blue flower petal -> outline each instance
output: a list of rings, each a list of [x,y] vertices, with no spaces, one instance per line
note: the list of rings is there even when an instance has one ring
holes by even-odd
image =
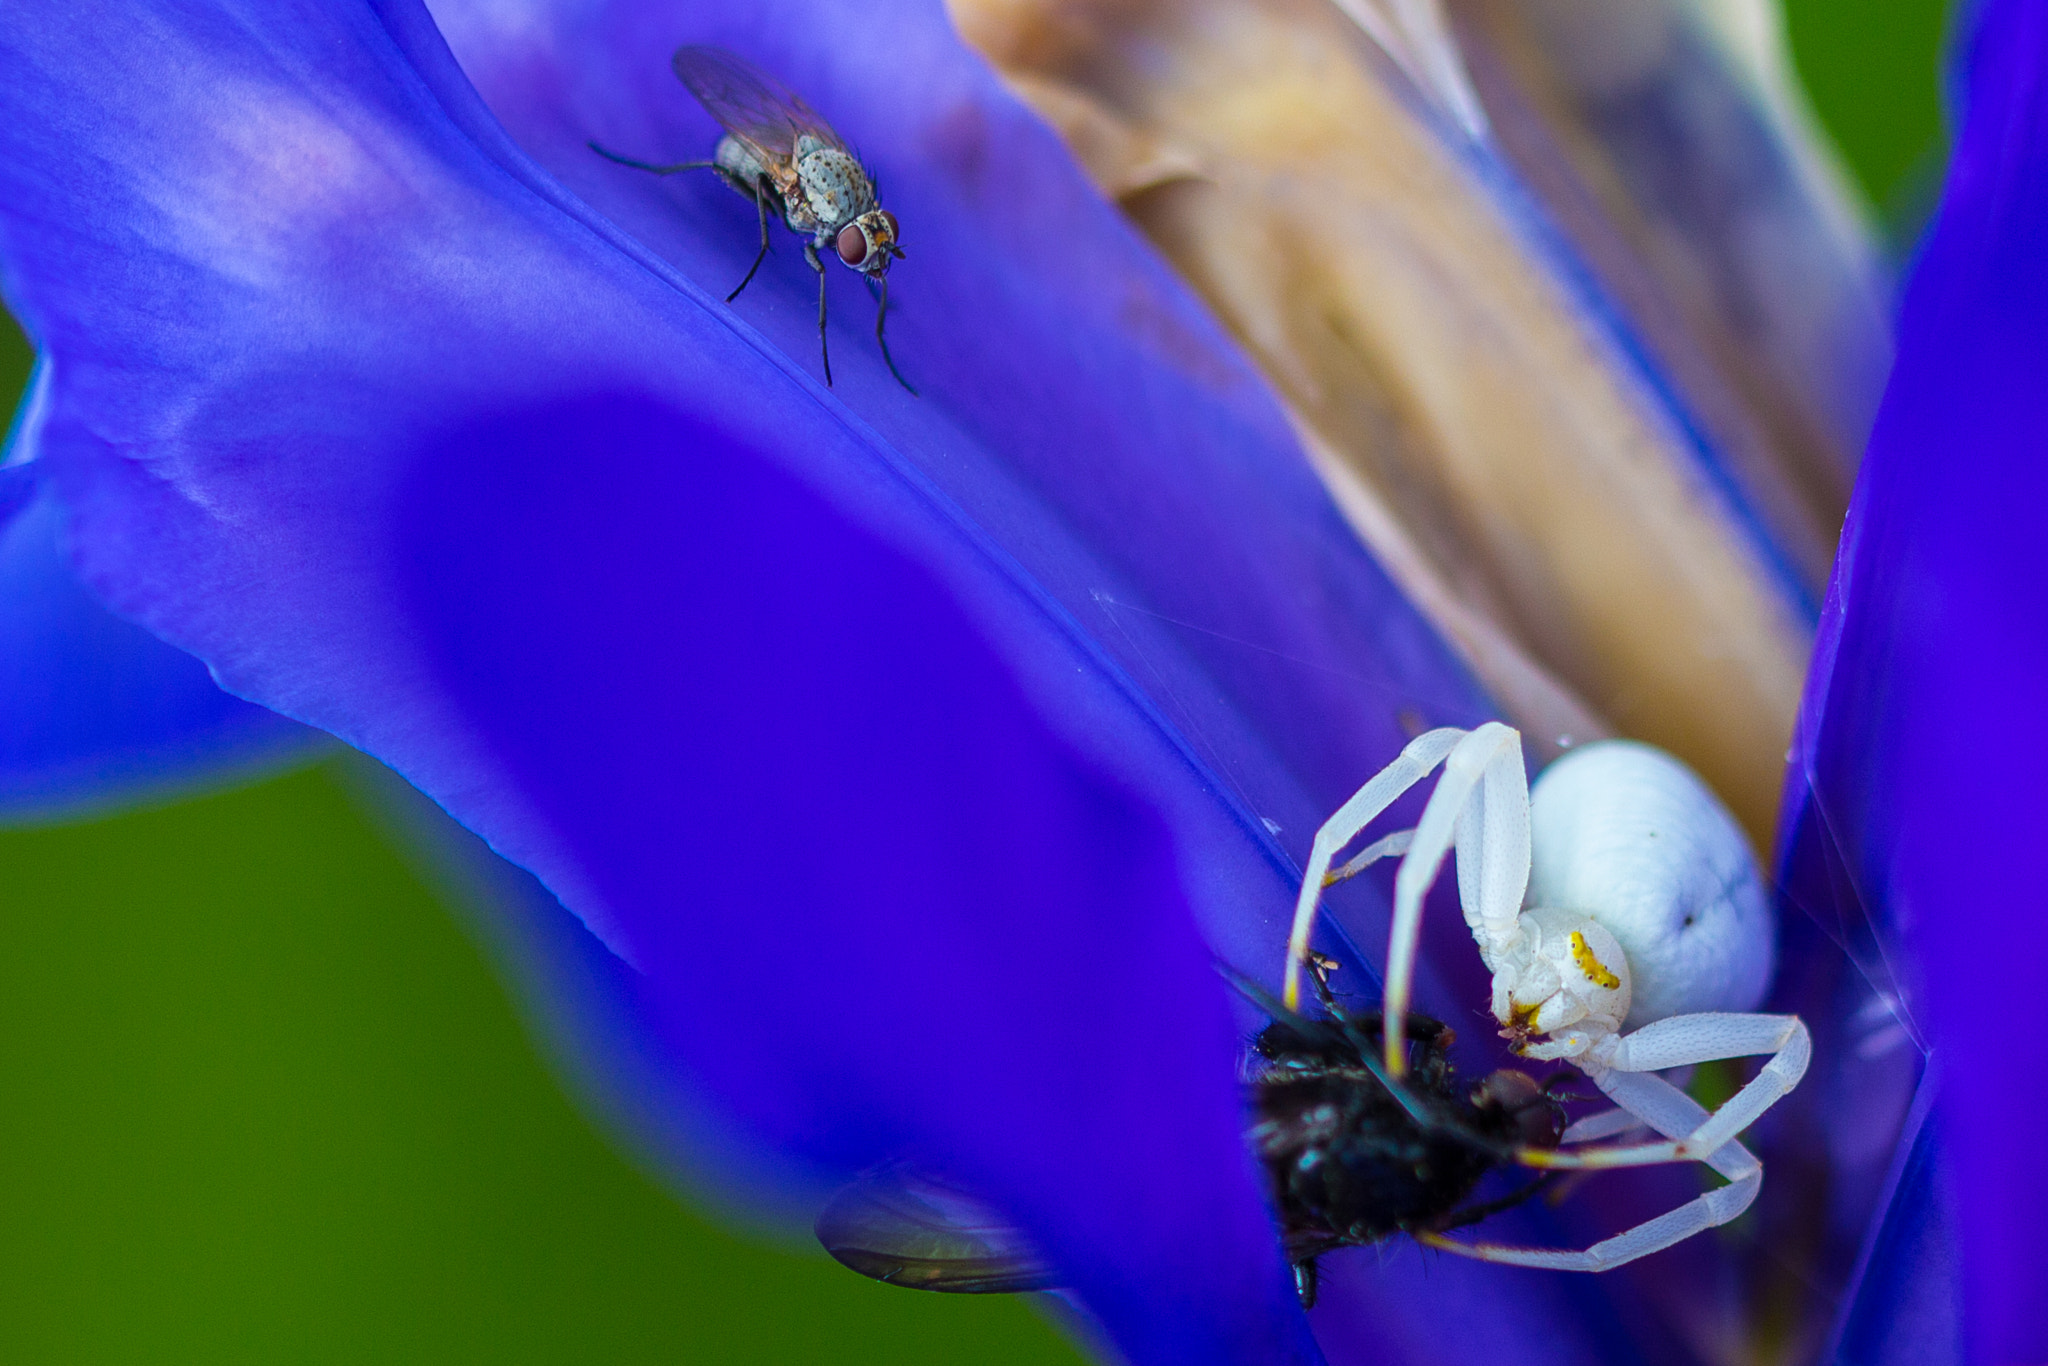
[[[1938,1078],[1931,1072],[1908,1121],[1883,1205],[1884,1213],[1872,1230],[1854,1280],[1856,1292],[1842,1314],[1834,1345],[1821,1359],[1867,1366],[1930,1366],[1963,1360],[1960,1281],[1961,1267],[1948,1161],[1931,1114]]]
[[[716,300],[738,282],[759,243],[754,209],[710,176],[658,178],[602,159],[588,142],[658,159],[708,156],[718,129],[672,75],[669,55],[684,41],[734,47],[804,93],[871,162],[911,254],[891,272],[891,349],[923,398],[910,400],[884,369],[872,339],[873,303],[843,270],[830,274],[836,392],[907,467],[958,506],[1128,669],[1207,764],[1227,774],[1301,852],[1316,823],[1403,742],[1400,724],[1468,721],[1490,713],[1432,633],[1392,591],[1331,505],[1257,376],[1175,278],[1088,183],[1062,145],[955,37],[938,3],[873,9],[790,2],[683,15],[638,4],[443,5],[438,9],[466,71],[523,149]],[[771,222],[773,252],[729,313],[746,335],[764,335],[797,373],[817,378],[817,282],[787,231]],[[1160,685],[1190,655],[1223,685],[1222,699]],[[1273,807],[1264,788],[1308,782],[1311,800]],[[1217,705],[1248,715],[1264,744],[1239,750],[1248,736]],[[1077,539],[1096,564],[1072,562]],[[1296,776],[1269,778],[1277,761]]]
[[[660,256],[573,197],[497,129],[419,9],[396,1],[374,12],[304,4],[161,12],[51,5],[0,22],[0,242],[11,300],[46,346],[50,395],[22,442],[62,490],[83,571],[96,593],[206,661],[230,687],[379,755],[525,868],[643,973],[660,1055],[763,1140],[830,1167],[907,1146],[989,1185],[1067,1266],[1134,1361],[1309,1359],[1241,1142],[1224,1001],[1207,954],[1274,971],[1298,858],[1319,819],[1415,727],[1486,714],[1467,677],[1356,546],[1248,369],[1037,125],[950,36],[935,6],[813,29],[801,7],[752,21],[789,45],[779,66],[871,146],[909,243],[897,353],[925,397],[902,394],[848,321],[835,392],[813,370],[814,278],[766,272],[735,310],[719,302],[755,231],[739,201],[712,184],[679,192],[601,163],[642,205],[609,204]],[[1602,1294],[1586,1282],[1526,1296],[1532,1360],[1576,1358],[1576,1341],[1541,1327]],[[642,118],[702,143],[709,130],[665,75],[675,41],[648,24],[645,62],[665,101]],[[1383,907],[1360,885],[1338,907],[1368,943],[1383,935]],[[838,691],[804,690],[794,655],[824,639]],[[880,1005],[941,1042],[858,1027]],[[786,814],[777,866],[746,811]],[[1385,1306],[1425,1327],[1453,1311],[1443,1299]],[[622,90],[643,79],[639,58],[590,79]],[[819,823],[820,785],[837,780],[845,818]],[[1439,1010],[1482,997],[1423,984]],[[1439,941],[1475,959],[1454,916]],[[966,1067],[975,1040],[1001,1065]]]
[[[127,802],[161,798],[191,787],[246,777],[317,753],[325,738],[219,690],[199,661],[111,614],[78,583],[62,556],[57,539],[62,512],[47,490],[30,492],[27,503],[10,519],[0,519],[0,821],[73,818]]]
[[[1311,1359],[1303,1323],[1285,1308],[1286,1282],[1243,1146],[1232,1071],[1239,1039],[1186,902],[1173,839],[1154,811],[1049,727],[985,634],[1001,603],[971,610],[930,573],[757,453],[661,404],[622,397],[539,408],[457,434],[423,466],[400,557],[416,574],[424,636],[443,645],[446,682],[547,819],[585,859],[658,995],[661,1030],[694,1074],[764,1146],[846,1171],[904,1152],[994,1195],[1072,1276],[1123,1350],[1138,1361]],[[1277,1293],[1250,1297],[1244,1281],[1262,1276]],[[549,478],[568,455],[582,477]],[[1198,1173],[1238,1178],[1191,1190]]]
[[[1423,726],[1474,723],[1495,711],[1361,548],[1312,473],[1255,373],[1165,266],[1088,182],[1063,145],[960,43],[937,3],[872,11],[790,0],[738,14],[710,9],[684,17],[632,3],[437,6],[465,70],[523,149],[679,271],[698,298],[722,299],[759,244],[753,209],[709,176],[657,178],[597,156],[588,143],[654,158],[704,156],[719,130],[674,77],[668,59],[681,42],[724,43],[800,89],[870,161],[912,254],[892,272],[892,350],[922,396],[905,396],[874,351],[868,298],[834,273],[836,390],[890,464],[972,525],[1116,669],[1290,880],[1320,821]],[[788,234],[773,223],[775,252],[725,316],[815,383],[817,285]],[[1440,1007],[1483,997],[1485,981],[1465,927],[1449,915],[1436,918],[1421,998]],[[1275,972],[1288,906],[1277,902],[1204,925],[1220,952],[1254,974]],[[1353,885],[1330,898],[1364,991],[1385,936],[1384,904],[1372,888]]]
[[[1970,1360],[1993,1362],[2048,1358],[2048,1242],[2048,1171],[2032,1148],[2040,1104],[2025,1080],[2041,1070],[2037,1000],[2048,963],[2034,853],[2048,824],[2048,737],[2040,721],[2048,684],[2048,619],[2042,611],[2048,547],[2038,527],[2048,482],[2048,255],[2048,9],[2029,0],[1989,0],[1969,50],[1968,105],[1940,215],[1916,268],[1902,315],[1900,354],[1851,508],[1800,728],[1786,821],[1790,891],[1850,943],[1881,992],[1896,994],[1931,1037],[1942,1067],[1941,1144],[1954,1175]],[[1894,1331],[1938,1339],[1937,1328],[1906,1324]],[[1896,949],[1901,938],[1912,947],[1918,981]]]
[[[694,300],[504,173],[452,128],[389,36],[367,19],[256,9],[241,16],[124,26],[100,14],[55,11],[4,29],[25,107],[8,111],[7,253],[21,304],[48,348],[52,391],[25,440],[66,494],[86,570],[109,597],[206,656],[231,682],[387,757],[651,969],[649,992],[674,1015],[681,965],[758,976],[759,1004],[777,1007],[790,987],[773,980],[778,933],[803,946],[810,929],[786,896],[760,884],[757,964],[694,950],[680,906],[641,897],[634,862],[611,868],[560,820],[561,792],[529,782],[482,699],[448,688],[437,667],[461,644],[426,637],[409,604],[418,543],[392,540],[415,459],[460,470],[423,531],[430,547],[516,533],[493,547],[536,565],[608,564],[609,527],[548,516],[509,526],[493,499],[528,508],[614,497],[643,508],[634,479],[607,475],[606,427],[518,426],[551,439],[505,453],[434,441],[464,413],[589,400],[592,389],[665,394],[658,431],[634,427],[626,456],[653,455],[687,479],[696,423],[717,413],[721,441],[775,454],[916,549],[1008,595],[1010,668],[1063,670],[1031,636],[1065,637],[1060,623],[972,528],[934,515],[932,494],[888,467],[852,423]],[[1081,823],[1051,831],[995,820],[1007,854],[979,871],[1061,858],[1054,834],[1119,867],[1083,901],[1067,885],[1042,924],[1116,926],[1114,897],[1145,885],[1131,924],[1075,941],[1040,940],[1054,959],[983,961],[914,942],[882,957],[991,990],[1030,1058],[1005,1049],[981,1089],[1012,1099],[987,1127],[951,1110],[884,1117],[897,1140],[943,1141],[942,1118],[988,1141],[933,1153],[1034,1207],[1020,1209],[1136,1361],[1314,1359],[1241,1138],[1230,1019],[1155,817],[1133,798],[1109,794],[1102,814],[1142,836],[1137,855]],[[1083,1202],[1096,1187],[1021,1180],[1003,1164],[1063,1125],[1092,1127],[1097,1102],[1069,1085],[1046,1094],[1034,1063],[1068,1055],[1072,985],[1119,974],[1164,984],[1136,994],[1153,1032],[1189,1025],[1144,1124],[1097,1142],[1096,1167],[1123,1169],[1132,1143],[1157,1164],[1128,1200]],[[874,1105],[855,1072],[719,1075],[745,1015],[677,1039],[703,1087],[738,1108],[778,1096],[845,1125]],[[1285,902],[1279,870],[1226,816],[1197,877],[1218,900],[1256,874],[1255,890]],[[581,693],[528,740],[575,742],[581,727],[640,720],[611,713],[614,681],[600,667],[576,676]],[[865,1030],[845,1038],[868,1072],[958,1082],[905,1056],[904,1042]],[[1090,702],[1124,730],[1149,719],[1089,661]],[[1148,766],[1199,801],[1193,767],[1154,734]],[[629,613],[619,649],[668,640],[669,621]],[[814,1137],[845,1168],[874,1154],[876,1138]],[[970,709],[993,677],[1045,745],[983,648],[983,669],[961,682]],[[855,969],[840,989],[926,1019]],[[858,927],[878,909],[857,895],[815,910]],[[614,793],[652,820],[671,792]],[[1160,1184],[1201,1194],[1187,1211],[1160,1205]],[[744,625],[773,640],[801,623],[758,618]],[[885,597],[873,604],[882,621],[923,625]],[[1086,808],[1091,778],[1076,767],[1067,795]],[[885,687],[915,656],[871,676]],[[1030,1012],[1002,991],[1028,985]],[[805,482],[783,472],[793,507]],[[763,1136],[796,1146],[787,1125]]]

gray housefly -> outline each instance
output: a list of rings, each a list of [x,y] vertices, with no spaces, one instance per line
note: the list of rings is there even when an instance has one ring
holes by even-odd
[[[1400,1232],[1426,1238],[1477,1222],[1529,1197],[1553,1178],[1547,1174],[1496,1200],[1468,1203],[1468,1197],[1487,1173],[1514,1167],[1526,1153],[1557,1148],[1566,1125],[1559,1097],[1524,1073],[1503,1068],[1474,1085],[1461,1083],[1449,1058],[1452,1030],[1425,1015],[1407,1016],[1408,1074],[1389,1078],[1381,1058],[1385,1038],[1380,1012],[1347,1012],[1336,1004],[1319,972],[1314,979],[1326,1014],[1316,1019],[1297,1014],[1251,982],[1236,983],[1272,1019],[1251,1045],[1248,1140],[1267,1171],[1283,1245],[1305,1306],[1316,1301],[1317,1257],[1345,1246],[1372,1244]],[[1006,1293],[1059,1288],[1061,1281],[1016,1232],[965,1193],[898,1163],[873,1170],[834,1197],[816,1221],[816,1233],[826,1250],[848,1268],[891,1284],[956,1293]]]
[[[825,379],[832,384],[826,336],[826,275],[818,250],[828,245],[843,263],[879,289],[876,335],[886,364],[906,390],[916,393],[896,368],[886,344],[887,272],[893,260],[903,258],[896,217],[879,206],[875,179],[842,139],[801,97],[736,55],[714,46],[684,46],[676,51],[671,62],[676,75],[724,130],[712,160],[655,165],[621,156],[591,142],[591,149],[617,163],[661,175],[699,168],[710,169],[758,208],[761,236],[759,251],[744,278],[725,299],[731,303],[753,278],[769,249],[768,216],[772,205],[791,231],[808,238],[803,254],[820,281],[818,322]]]

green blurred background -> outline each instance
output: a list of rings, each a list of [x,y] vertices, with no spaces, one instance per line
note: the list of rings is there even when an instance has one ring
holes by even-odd
[[[693,1215],[621,1157],[560,1092],[463,924],[354,803],[341,770],[328,766],[205,799],[71,827],[0,832],[0,1358],[8,1362],[596,1362],[1077,1363],[1075,1352],[1022,1301],[913,1294],[869,1283],[815,1256],[751,1244]],[[1816,106],[1875,205],[1908,232],[1929,205],[1943,146],[1936,66],[1945,6],[1937,0],[1794,0],[1787,6],[1797,60]],[[30,358],[18,335],[0,324],[0,399],[18,392]]]

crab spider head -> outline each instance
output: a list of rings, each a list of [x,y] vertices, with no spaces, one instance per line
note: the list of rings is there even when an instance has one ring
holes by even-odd
[[[1775,923],[1758,868],[1742,830],[1705,784],[1677,759],[1648,746],[1626,741],[1607,741],[1572,749],[1545,769],[1531,791],[1531,876],[1525,904],[1592,921],[1616,941],[1615,957],[1597,955],[1624,983],[1622,1027],[1629,1030],[1675,1015],[1715,1011],[1748,1012],[1760,1005],[1775,966]]]
[[[1533,1058],[1577,1057],[1619,1032],[1630,1011],[1632,988],[1629,964],[1615,935],[1594,919],[1572,912],[1541,908],[1524,911],[1512,940],[1493,955],[1493,1011],[1517,1052]]]

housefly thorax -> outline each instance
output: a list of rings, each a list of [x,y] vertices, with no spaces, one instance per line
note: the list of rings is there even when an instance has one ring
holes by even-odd
[[[710,161],[657,165],[617,156],[593,144],[593,149],[615,161],[659,174],[707,167],[757,207],[762,240],[752,267],[726,300],[730,303],[750,282],[769,249],[768,215],[773,211],[805,241],[804,259],[819,276],[819,335],[826,382],[832,384],[826,332],[826,274],[820,251],[825,248],[880,287],[875,335],[890,372],[909,390],[889,355],[885,334],[888,267],[902,256],[895,217],[880,209],[873,175],[831,127],[795,93],[735,55],[713,47],[689,46],[676,51],[672,64],[677,76],[724,130]]]
[[[834,231],[873,209],[875,197],[871,182],[861,164],[849,153],[820,144],[817,139],[808,136],[799,139],[796,163],[799,182],[813,221],[819,225],[834,225]]]

